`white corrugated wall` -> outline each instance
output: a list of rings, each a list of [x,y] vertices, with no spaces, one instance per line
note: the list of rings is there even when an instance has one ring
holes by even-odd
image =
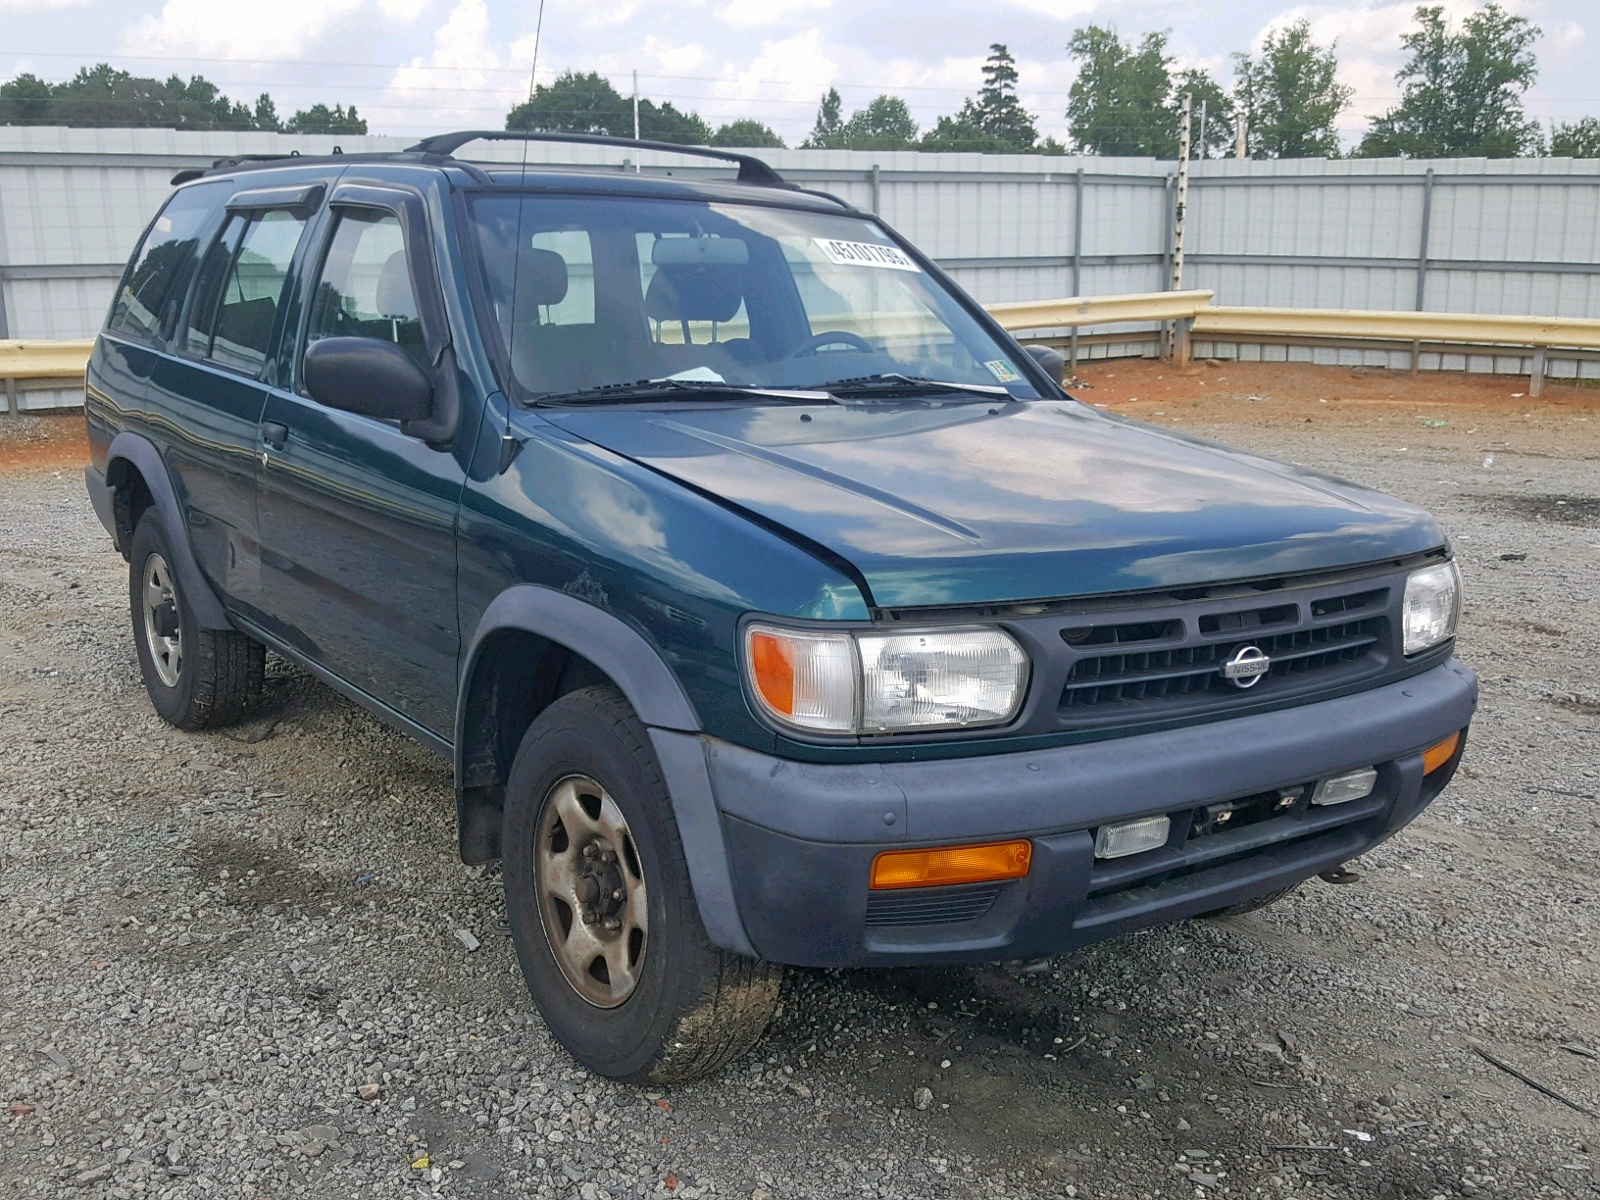
[[[1423,308],[1440,311],[1600,317],[1600,162],[1563,160],[1335,161],[1246,162],[1219,160],[1192,164],[1184,286],[1214,289],[1218,304],[1409,310],[1417,308],[1419,274]],[[801,186],[827,190],[883,215],[985,303],[1071,295],[1076,261],[1080,295],[1157,291],[1168,286],[1173,164],[1153,160],[885,152],[774,150],[760,154]],[[172,171],[239,154],[401,149],[410,139],[4,127],[0,129],[0,337],[53,339],[90,337],[100,325],[121,267],[143,227],[169,190]],[[533,146],[528,161],[619,162],[616,150]],[[1322,350],[1293,353],[1326,361],[1401,361],[1372,351]],[[492,144],[483,156],[516,162],[525,152],[519,144]],[[1472,369],[1515,369],[1516,357],[1474,359]],[[1284,347],[1244,347],[1241,356],[1285,357]],[[674,158],[674,173],[690,175],[708,170]],[[1425,269],[1420,270],[1425,209],[1428,229]],[[1553,361],[1551,374],[1571,374],[1575,365]],[[1444,366],[1461,369],[1460,356],[1444,356]]]

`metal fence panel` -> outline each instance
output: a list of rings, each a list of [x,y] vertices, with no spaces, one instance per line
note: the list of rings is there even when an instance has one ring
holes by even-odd
[[[1600,162],[1567,160],[1327,161],[1244,162],[1228,159],[1192,163],[1184,286],[1213,289],[1218,304],[1411,310],[1447,311],[1600,317]],[[825,190],[881,215],[935,258],[982,302],[1153,291],[1168,288],[1174,164],[1145,159],[777,150],[762,155],[800,186]],[[121,264],[169,188],[172,171],[239,154],[400,149],[404,138],[0,127],[0,338],[79,338],[92,335],[103,319]],[[617,169],[630,153],[603,148],[485,143],[472,156],[508,163],[581,162]],[[727,175],[723,168],[645,152],[637,156],[645,169],[667,166],[681,176]],[[1409,355],[1319,348],[1304,354],[1312,360],[1409,363]],[[1475,356],[1452,365],[1486,371],[1518,363],[1516,356]],[[1572,374],[1572,365],[1554,360],[1551,374]],[[1282,346],[1247,351],[1283,358]],[[1600,364],[1581,364],[1584,375],[1600,374]]]

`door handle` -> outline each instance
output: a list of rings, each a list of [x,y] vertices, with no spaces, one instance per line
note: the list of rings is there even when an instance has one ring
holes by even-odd
[[[262,439],[265,446],[277,451],[282,451],[285,447],[288,435],[288,427],[284,424],[276,422],[264,422],[261,426]]]

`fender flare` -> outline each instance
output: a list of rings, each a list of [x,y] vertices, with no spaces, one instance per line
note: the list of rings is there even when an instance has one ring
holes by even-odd
[[[222,603],[198,566],[188,535],[188,526],[160,451],[148,438],[130,431],[122,431],[114,437],[108,450],[106,472],[107,485],[120,490],[126,483],[126,468],[118,465],[124,463],[138,471],[144,481],[168,535],[176,561],[171,564],[187,602],[201,628],[217,630],[234,628]]]
[[[464,790],[468,700],[485,642],[495,633],[508,630],[524,631],[558,644],[590,661],[613,681],[647,727],[668,791],[689,868],[690,881],[707,935],[717,946],[750,956],[754,953],[738,914],[720,812],[712,795],[699,718],[675,674],[644,636],[620,618],[570,594],[537,584],[514,585],[497,596],[480,618],[463,661],[455,731],[455,766],[460,817],[467,818]]]

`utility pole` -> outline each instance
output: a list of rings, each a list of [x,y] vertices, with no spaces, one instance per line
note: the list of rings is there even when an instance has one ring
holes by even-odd
[[[1203,99],[1200,108],[1198,129],[1199,133],[1199,144],[1197,157],[1202,158],[1208,157],[1207,150],[1207,134],[1206,130],[1207,108],[1207,101]]]
[[[1170,290],[1179,292],[1183,286],[1185,224],[1191,142],[1192,95],[1186,92],[1182,98],[1178,147],[1176,190],[1173,215],[1172,266]],[[1173,322],[1168,334],[1167,356],[1180,367],[1187,365],[1188,351],[1188,331],[1185,321],[1180,319]]]
[[[637,142],[640,138],[639,98],[638,75],[636,68],[632,73],[633,90],[632,101],[633,139]],[[641,169],[640,157],[636,150],[634,167],[636,175]]]
[[[1242,160],[1247,158],[1247,114],[1242,110],[1236,114],[1236,138],[1235,155],[1236,159]]]

